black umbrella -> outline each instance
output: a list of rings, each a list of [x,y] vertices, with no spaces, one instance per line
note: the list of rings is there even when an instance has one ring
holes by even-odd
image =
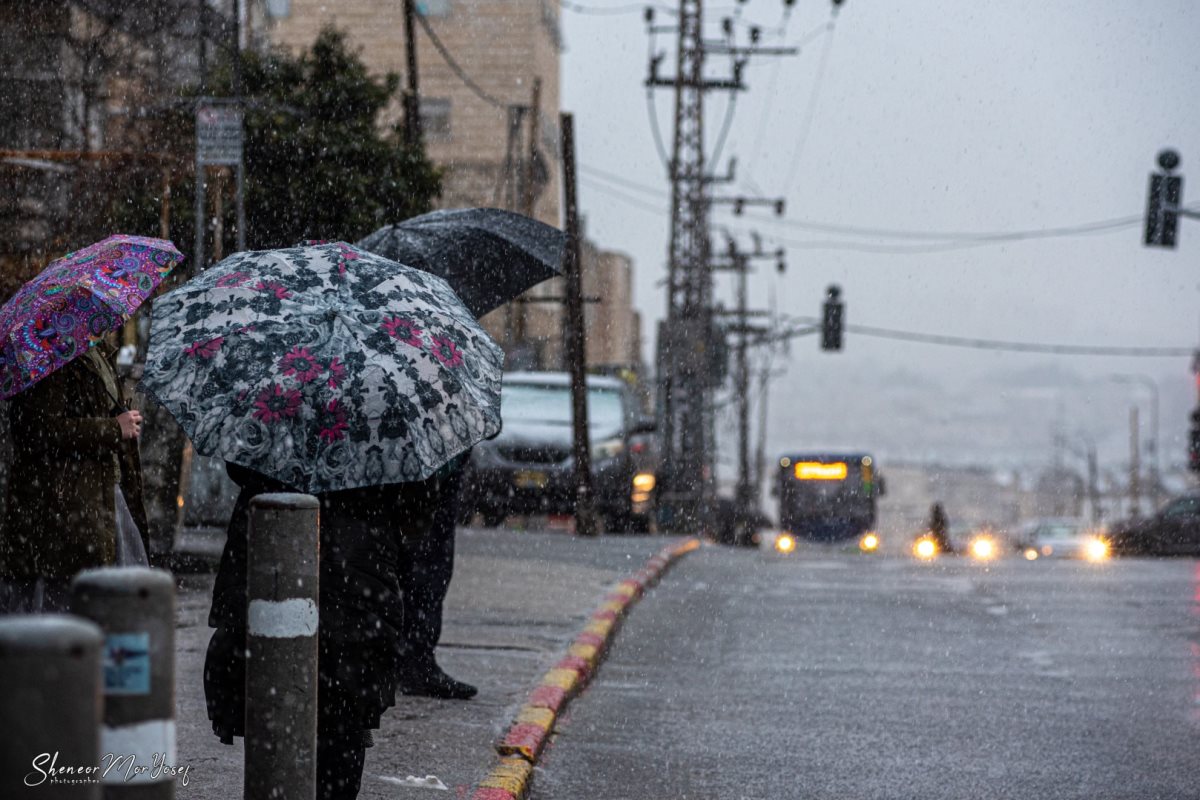
[[[382,228],[357,242],[358,247],[398,262],[436,275],[444,279],[472,312],[479,317],[517,297],[530,287],[560,274],[565,235],[562,231],[528,217],[504,210],[488,208],[439,210]]]

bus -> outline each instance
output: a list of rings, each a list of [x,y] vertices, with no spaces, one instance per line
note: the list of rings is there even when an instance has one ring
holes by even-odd
[[[776,490],[779,506],[779,523],[782,529],[796,536],[816,541],[840,541],[859,537],[876,526],[876,501],[885,491],[873,457],[864,453],[842,454],[789,453],[779,458]]]

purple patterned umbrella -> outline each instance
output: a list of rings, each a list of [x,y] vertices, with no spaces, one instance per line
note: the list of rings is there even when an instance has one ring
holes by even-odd
[[[11,398],[86,351],[106,333],[124,323],[183,258],[171,241],[145,237],[116,235],[56,260],[0,307],[0,399]]]

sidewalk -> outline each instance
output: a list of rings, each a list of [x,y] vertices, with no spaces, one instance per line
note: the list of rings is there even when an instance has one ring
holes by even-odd
[[[523,533],[505,530],[460,530],[455,576],[449,594],[439,660],[448,673],[479,686],[479,696],[467,702],[403,697],[385,714],[367,758],[360,798],[465,797],[495,763],[494,746],[541,675],[552,666],[615,581],[628,577],[670,540],[663,537],[606,537],[587,541],[561,533]],[[232,746],[221,745],[209,727],[203,695],[203,661],[211,630],[207,626],[212,574],[182,575],[178,607],[177,721],[179,765],[193,765],[188,786],[176,788],[178,797],[202,800],[234,800],[242,796],[243,756],[241,739]],[[435,775],[451,792],[438,792],[404,783],[409,776],[423,777]]]

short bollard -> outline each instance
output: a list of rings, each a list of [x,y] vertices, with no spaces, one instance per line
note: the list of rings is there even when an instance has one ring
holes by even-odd
[[[105,799],[140,798],[159,800],[174,798],[176,782],[187,779],[185,768],[178,763],[176,749],[175,704],[175,583],[170,572],[142,567],[115,567],[84,570],[71,582],[71,612],[94,622],[104,631],[103,664],[104,715],[101,731],[100,754]]]
[[[314,800],[316,790],[317,666],[318,640],[318,499],[308,494],[265,494],[252,499],[248,543],[247,579],[248,586],[244,800]]]
[[[101,631],[92,622],[65,615],[0,617],[0,797],[46,800],[97,800],[101,797],[98,729],[102,711],[101,680]]]

